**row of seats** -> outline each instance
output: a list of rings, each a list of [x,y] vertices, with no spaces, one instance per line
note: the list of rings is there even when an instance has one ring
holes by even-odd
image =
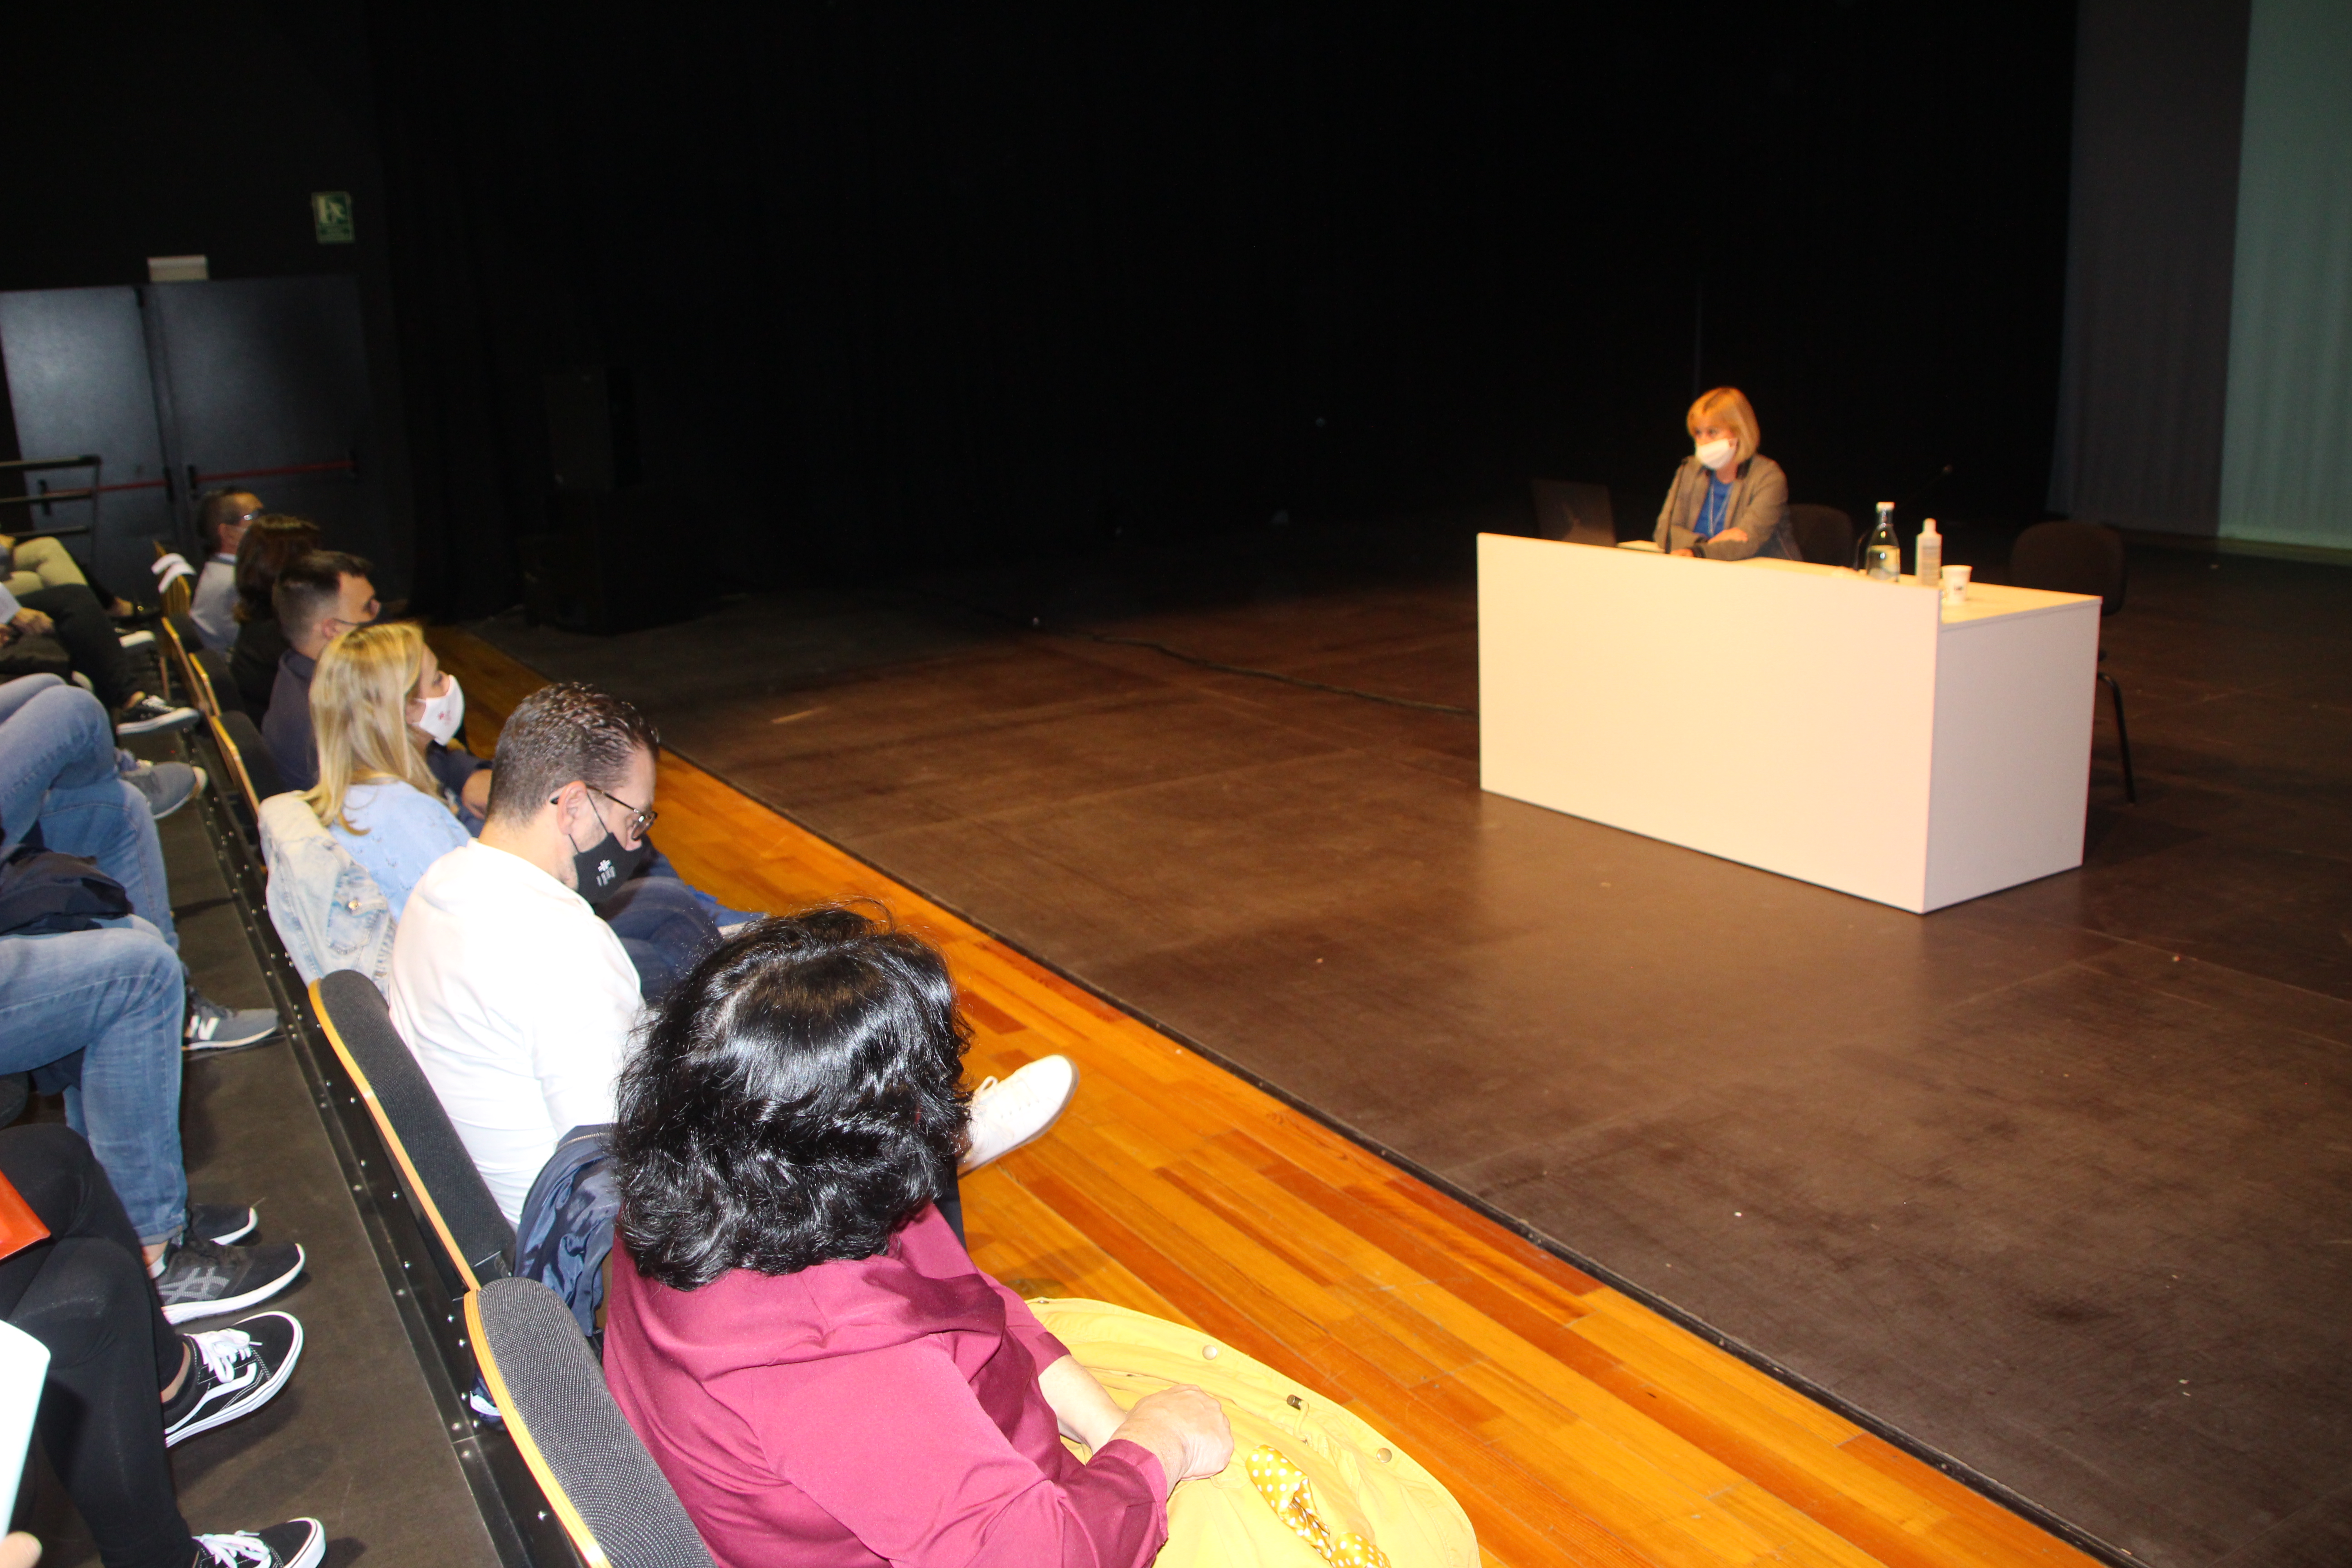
[[[564,1301],[538,1281],[513,1278],[515,1237],[430,1085],[394,1026],[383,994],[367,975],[347,970],[321,976],[310,989],[311,1006],[329,1046],[400,1176],[399,1195],[445,1270],[447,1294],[460,1300],[473,1366],[523,1463],[583,1561],[634,1568],[706,1568],[711,1560],[676,1495],[606,1391],[601,1370]],[[204,647],[187,616],[185,583],[174,583],[164,595],[166,646],[205,721],[242,807],[240,827],[257,833],[262,801],[280,793],[275,761],[228,677],[226,657]]]

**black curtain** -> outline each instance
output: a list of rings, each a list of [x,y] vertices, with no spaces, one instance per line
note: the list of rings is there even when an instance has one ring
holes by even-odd
[[[1297,0],[1148,6],[869,4],[626,8],[523,0],[413,0],[371,11],[371,40],[417,481],[420,584],[449,613],[496,608],[513,598],[515,537],[546,518],[545,375],[593,364],[629,370],[645,478],[685,502],[665,549],[691,552],[710,580],[772,584],[1017,557],[1108,539],[1262,526],[1275,511],[1353,517],[1490,505],[1541,474],[1615,483],[1638,510],[1664,486],[1695,380],[1745,385],[1801,498],[1863,509],[1955,463],[1946,513],[2032,517],[2046,487],[2061,307],[2074,17],[2066,6],[1798,0],[1678,9],[1561,5],[1368,7]]]
[[[2218,527],[2237,201],[2250,11],[2248,0],[2083,0],[2080,17],[2063,367],[2048,505],[2062,515],[2210,536]]]

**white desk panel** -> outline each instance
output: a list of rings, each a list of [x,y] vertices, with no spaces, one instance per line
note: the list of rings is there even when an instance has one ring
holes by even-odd
[[[2014,590],[1982,596],[1947,624],[1934,592],[1867,582],[1847,572],[1786,562],[1724,563],[1499,535],[1481,535],[1479,558],[1482,784],[1490,791],[1918,912],[2079,863],[2097,601]]]

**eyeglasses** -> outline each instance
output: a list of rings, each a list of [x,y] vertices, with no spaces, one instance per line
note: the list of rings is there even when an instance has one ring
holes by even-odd
[[[621,798],[593,785],[585,785],[583,780],[583,786],[594,794],[622,806],[632,814],[626,824],[629,834],[643,841],[649,833],[659,814],[656,809],[635,807]]]

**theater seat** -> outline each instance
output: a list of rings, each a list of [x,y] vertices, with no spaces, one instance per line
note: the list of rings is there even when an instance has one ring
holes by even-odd
[[[607,1391],[599,1365],[562,1299],[537,1280],[505,1278],[467,1295],[464,1313],[484,1381],[522,1458],[584,1563],[610,1563],[615,1568],[710,1568],[711,1559],[677,1497]]]
[[[424,1074],[393,1025],[384,997],[366,975],[344,970],[324,975],[309,988],[313,1008],[331,1046],[366,1106],[403,1176],[403,1195],[425,1232],[437,1240],[448,1268],[452,1295],[510,1274],[515,1236]],[[564,1321],[576,1342],[580,1332],[566,1311]]]

